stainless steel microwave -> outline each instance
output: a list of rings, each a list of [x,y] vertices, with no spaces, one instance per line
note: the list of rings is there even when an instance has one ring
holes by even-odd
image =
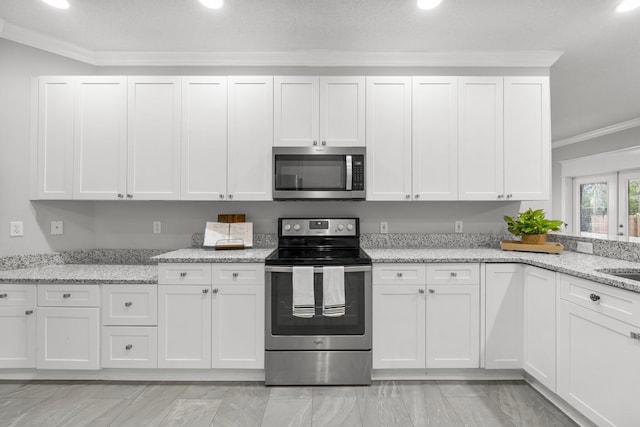
[[[273,147],[273,200],[294,200],[311,199],[320,200],[324,199],[365,200],[365,147],[322,147]]]

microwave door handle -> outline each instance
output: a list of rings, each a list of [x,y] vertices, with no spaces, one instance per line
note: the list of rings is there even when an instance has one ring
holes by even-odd
[[[352,164],[352,156],[350,155],[346,155],[346,190],[351,192],[352,188],[353,175]]]

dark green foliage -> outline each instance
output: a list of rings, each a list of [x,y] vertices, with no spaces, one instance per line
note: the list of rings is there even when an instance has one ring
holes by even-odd
[[[564,222],[560,220],[549,220],[545,218],[545,215],[542,209],[535,210],[529,209],[527,211],[519,213],[517,216],[512,217],[504,216],[504,219],[507,223],[509,232],[517,236],[526,235],[546,234],[549,231],[560,231]]]

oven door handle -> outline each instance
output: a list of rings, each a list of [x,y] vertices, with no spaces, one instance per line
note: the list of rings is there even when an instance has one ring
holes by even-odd
[[[291,273],[293,271],[293,267],[287,266],[271,266],[267,265],[265,268],[265,272],[287,273]],[[344,266],[344,272],[346,273],[367,272],[371,272],[372,267],[368,265],[363,266]],[[314,267],[314,273],[323,273],[323,268],[321,267]]]

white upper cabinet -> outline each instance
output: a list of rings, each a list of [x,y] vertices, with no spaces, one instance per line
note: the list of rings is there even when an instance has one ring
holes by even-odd
[[[364,77],[338,76],[321,77],[313,76],[275,76],[274,81],[274,145],[279,146],[365,146],[364,132],[365,82]]]
[[[128,77],[128,169],[127,198],[138,200],[174,200],[180,198],[180,111],[181,105],[180,88],[180,77],[164,76],[160,77]]]
[[[550,196],[550,173],[551,151],[549,77],[504,77],[504,188],[505,198],[517,200],[547,200]]]
[[[367,77],[366,106],[367,186],[366,200],[411,200],[411,164],[412,160],[411,145],[411,77]]]
[[[412,182],[413,190],[412,194],[414,200],[457,200],[458,196],[458,110],[457,77],[413,77],[412,166]]]
[[[459,200],[499,200],[504,197],[503,186],[503,77],[460,77],[458,90],[459,96],[459,132],[458,137],[459,159]]]
[[[182,77],[182,134],[181,199],[186,200],[220,200],[225,199],[227,192],[227,77]]]
[[[320,144],[330,146],[365,146],[365,78],[356,76],[328,76],[320,78]]]
[[[127,77],[78,77],[75,83],[74,140],[73,199],[112,199],[123,198],[126,191],[127,165]]]
[[[228,77],[228,179],[227,183],[228,199],[233,200],[272,200],[272,155],[271,150],[273,143],[273,77],[269,76]]]
[[[37,199],[71,199],[73,191],[73,157],[74,83],[74,77],[40,77],[38,84],[38,115],[37,138]]]

